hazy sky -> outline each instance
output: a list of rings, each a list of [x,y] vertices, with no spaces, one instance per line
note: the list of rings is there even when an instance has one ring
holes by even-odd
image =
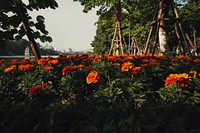
[[[45,22],[47,31],[49,31],[49,35],[53,38],[53,43],[49,43],[55,48],[62,50],[66,49],[71,48],[74,50],[85,50],[90,49],[92,48],[90,44],[94,39],[94,37],[96,33],[96,26],[93,24],[99,19],[97,18],[95,10],[93,10],[87,13],[82,13],[83,7],[79,2],[73,2],[73,0],[57,0],[59,6],[56,10],[50,9],[43,10],[39,11],[34,11],[34,12],[30,14],[33,18],[37,15],[43,15],[45,18]]]

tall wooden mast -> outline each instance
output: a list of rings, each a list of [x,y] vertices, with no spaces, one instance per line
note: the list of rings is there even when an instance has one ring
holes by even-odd
[[[167,40],[166,22],[170,21],[170,24],[173,24],[175,29],[176,34],[179,44],[178,44],[181,48],[182,55],[183,54],[188,56],[191,58],[192,56],[190,51],[189,44],[193,47],[192,42],[187,34],[188,33],[185,33],[183,29],[181,20],[178,14],[177,10],[174,5],[174,2],[171,0],[158,0],[158,3],[156,11],[152,22],[150,25],[150,29],[146,44],[144,54],[145,52],[145,54],[149,52],[153,54],[155,53],[155,49],[158,48],[160,52],[170,53],[169,46],[169,45],[167,41],[168,39]],[[151,38],[154,30],[155,30],[155,35],[154,39],[153,48],[151,52],[150,51],[149,47]],[[172,11],[173,17],[169,17],[169,13],[170,9]]]
[[[116,13],[116,24],[114,34],[112,41],[112,43],[110,49],[109,54],[116,54],[114,55],[124,54],[124,47],[122,46],[126,45],[126,43],[122,35],[121,27],[120,23],[121,15],[121,1],[119,0],[119,2],[117,3],[115,3]]]

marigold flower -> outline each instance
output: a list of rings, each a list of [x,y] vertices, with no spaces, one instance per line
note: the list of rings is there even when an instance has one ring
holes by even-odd
[[[31,60],[29,59],[23,59],[22,62],[22,64],[31,64]]]
[[[59,63],[58,60],[59,59],[52,59],[48,61],[48,64],[53,65],[57,65]]]
[[[142,67],[134,67],[133,69],[132,67],[132,72],[130,72],[134,75],[142,71]]]
[[[200,59],[196,58],[198,59],[194,59],[193,62],[196,63],[200,63]]]
[[[48,84],[49,83],[45,83],[42,85],[38,85],[32,86],[29,90],[28,95],[32,97],[35,97],[36,96],[44,90],[46,86],[47,88]]]
[[[47,60],[45,59],[40,59],[36,62],[38,62],[38,65],[40,65],[44,66],[47,62]]]
[[[123,62],[129,62],[134,60],[135,59],[131,56],[126,56],[128,57],[124,57]]]
[[[155,59],[151,60],[150,59],[149,66],[151,66],[154,65],[152,66],[159,65],[158,61]]]
[[[130,68],[131,70],[133,66],[134,66],[132,62],[124,62],[122,65],[122,69],[121,67],[122,72],[126,72],[130,70]]]
[[[86,66],[87,69],[90,70],[93,68],[92,65],[90,65]]]
[[[54,67],[52,66],[44,66],[44,68],[46,71],[50,71],[54,70]]]
[[[186,61],[184,62],[190,61],[188,57],[183,55],[181,55],[176,58],[180,60],[178,61],[181,62]]]
[[[73,67],[71,66],[67,66],[63,68],[62,71],[62,75],[66,75],[72,71],[73,69]]]
[[[114,63],[115,68],[116,67],[120,67],[121,66],[120,63]]]
[[[25,64],[27,65],[20,65],[19,64],[18,69],[22,71],[27,71],[31,70],[35,68],[35,66],[30,64]]]
[[[11,60],[10,64],[13,65],[17,65],[21,63],[19,61],[14,59],[15,60]]]
[[[86,80],[86,82],[87,84],[96,83],[100,80],[100,74],[96,71],[92,71],[94,72],[91,72],[87,75]]]
[[[173,84],[174,83],[178,83],[181,88],[188,86],[184,83],[187,81],[188,82],[191,77],[188,75],[190,74],[184,73],[180,74],[171,74],[166,78],[165,85],[167,87]]]
[[[67,66],[62,69],[62,75],[67,75],[69,73],[73,71],[80,70],[84,68],[84,65],[81,65],[81,64],[77,66]]]
[[[144,63],[149,63],[149,59],[144,59],[143,58],[142,63],[146,64]]]
[[[9,73],[13,71],[16,67],[16,65],[13,65],[9,67],[4,70],[4,73]]]
[[[5,61],[4,60],[0,60],[0,64],[3,68],[5,65]]]

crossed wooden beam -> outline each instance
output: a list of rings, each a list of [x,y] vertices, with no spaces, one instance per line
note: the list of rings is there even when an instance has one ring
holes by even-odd
[[[161,26],[162,26],[161,23],[166,23],[164,22],[168,21],[172,22],[175,26],[175,30],[176,34],[179,44],[178,44],[181,48],[181,52],[185,55],[189,56],[191,59],[192,57],[190,50],[190,46],[194,48],[193,44],[188,35],[183,29],[182,23],[176,8],[175,9],[174,3],[172,0],[168,0],[168,3],[167,0],[158,0],[158,3],[156,11],[154,15],[152,23],[150,24],[150,28],[148,37],[147,39],[144,53],[146,54],[149,52],[150,40],[152,36],[154,30],[156,29],[153,46],[152,53],[152,55],[154,55],[156,47],[158,47],[158,36],[159,38],[158,31]],[[163,10],[164,2],[168,4],[170,4],[166,6],[169,6],[169,11],[171,8],[174,18],[164,17],[161,15],[164,11]],[[183,42],[185,43],[182,43]]]

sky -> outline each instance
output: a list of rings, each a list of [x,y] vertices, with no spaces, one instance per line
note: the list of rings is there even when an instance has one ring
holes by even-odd
[[[48,44],[52,45],[55,48],[59,50],[66,50],[69,48],[76,51],[80,51],[85,50],[92,49],[91,45],[90,45],[93,40],[96,33],[96,27],[95,23],[98,19],[97,15],[95,10],[90,11],[87,13],[82,13],[83,7],[79,2],[73,2],[73,0],[57,0],[58,6],[59,6],[56,10],[50,8],[43,10],[38,11],[30,12],[30,14],[34,19],[37,15],[41,15],[45,17],[45,21],[46,29],[49,33],[53,40],[54,41]],[[38,42],[42,45],[44,45],[49,42],[44,43]],[[40,40],[36,40],[37,42]]]

